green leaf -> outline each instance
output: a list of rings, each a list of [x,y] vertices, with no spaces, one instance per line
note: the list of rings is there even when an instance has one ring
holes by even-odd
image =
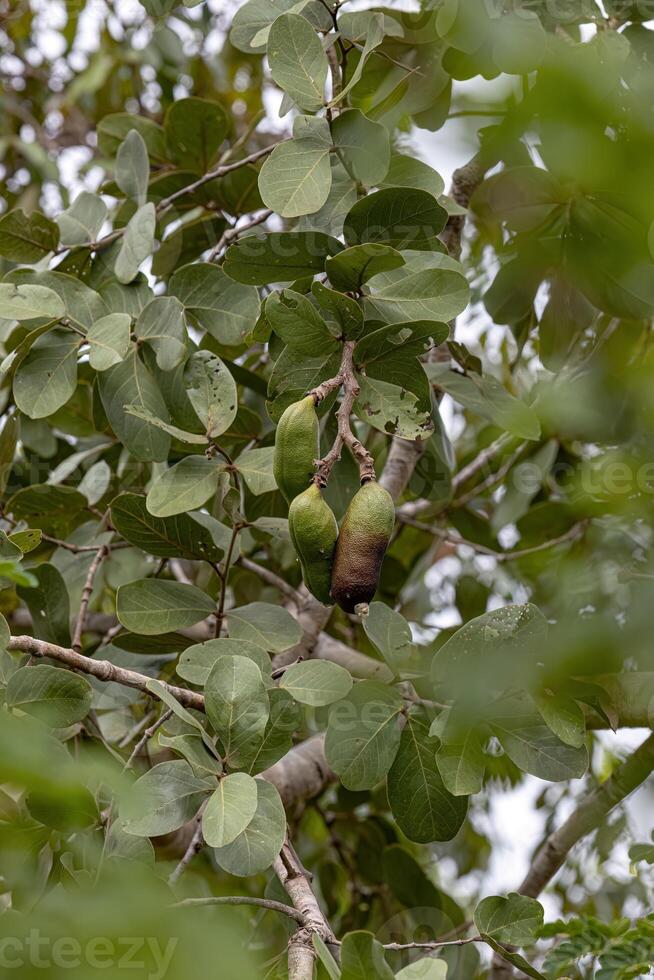
[[[219,561],[224,551],[217,546],[209,530],[185,512],[173,517],[160,518],[152,515],[147,509],[145,497],[131,493],[122,493],[111,502],[112,523],[118,534],[135,547],[139,548],[148,554],[158,557],[174,557],[194,560]]]
[[[236,283],[215,265],[199,263],[185,266],[175,272],[168,283],[168,294],[178,298],[196,325],[210,334],[220,343],[229,346],[239,346],[253,329],[259,314],[260,304],[257,288]]]
[[[363,619],[364,632],[370,641],[382,655],[389,666],[396,675],[400,671],[403,661],[407,660],[413,649],[412,635],[408,622],[398,613],[382,602],[372,602],[369,607],[369,615]]]
[[[274,446],[244,450],[236,460],[236,466],[246,483],[250,492],[257,496],[261,494],[275,491],[277,487],[273,471]]]
[[[316,707],[332,704],[344,697],[350,692],[353,682],[350,673],[344,668],[328,661],[312,660],[289,666],[281,678],[279,686],[290,693],[296,701]]]
[[[207,437],[211,439],[217,438],[229,429],[235,419],[238,409],[238,400],[236,384],[230,371],[219,357],[206,350],[200,350],[193,353],[187,362],[184,372],[184,385],[188,399],[204,427]]]
[[[391,434],[403,439],[412,440],[427,439],[433,428],[433,424],[430,412],[421,409],[418,397],[400,386],[378,379],[359,375],[360,392],[354,406],[354,410],[361,419],[384,433]],[[420,370],[420,365],[416,363],[416,369]]]
[[[209,846],[218,848],[232,843],[238,836],[244,832],[255,815],[258,807],[258,797],[257,784],[251,776],[240,772],[231,774],[220,780],[218,788],[211,796],[204,811],[202,819],[202,831],[204,839]]]
[[[241,877],[249,877],[255,874],[259,874],[270,866],[281,850],[286,834],[286,815],[277,789],[271,784],[259,778],[256,782],[257,790],[257,808],[254,816],[247,827],[233,842],[215,850],[214,855],[219,866],[229,873]]]
[[[20,425],[17,413],[5,415],[4,421],[0,435],[0,500],[4,497],[13,466],[14,459],[18,440]]]
[[[380,244],[367,243],[363,245],[353,246],[326,260],[325,267],[329,279],[335,289],[344,291],[357,290],[370,279],[381,273],[393,270],[405,265],[405,259],[396,249]]]
[[[152,254],[154,246],[154,237],[156,221],[155,205],[149,202],[139,208],[128,222],[121,243],[120,250],[116,259],[114,270],[116,277],[120,283],[126,284],[132,282],[137,276],[141,263]]]
[[[215,612],[215,603],[211,598],[195,586],[165,580],[151,579],[143,579],[120,586],[116,598],[116,611],[118,619],[125,628],[137,634],[156,635],[191,626]]]
[[[325,743],[325,752],[328,763],[339,776],[344,786],[352,791],[372,788],[386,775],[394,761],[400,742],[399,716],[404,703],[396,691],[377,681],[364,680],[355,685],[348,697],[331,708]]]
[[[290,13],[282,15],[275,20],[270,30],[267,46],[267,53],[271,74],[277,85],[285,91],[300,108],[310,112],[315,112],[322,106],[328,71],[327,58],[315,30],[304,17]]]
[[[0,284],[0,316],[6,319],[27,320],[43,316],[56,320],[64,316],[65,310],[64,305],[58,295],[51,289],[43,286],[28,284],[22,285],[4,282]]]
[[[342,940],[341,949],[341,980],[393,980],[393,972],[385,961],[383,945],[374,938],[372,933],[360,930],[347,933]]]
[[[184,759],[160,763],[149,770],[136,781],[129,794],[122,798],[119,814],[123,829],[129,834],[146,837],[160,836],[175,831],[195,815],[204,799],[215,786],[214,777],[197,777]]]
[[[422,319],[450,322],[465,309],[469,299],[469,288],[464,275],[442,262],[437,266],[438,256],[432,254],[427,258],[433,264],[427,267],[419,256],[408,258],[405,267],[377,275],[370,281],[371,295],[366,298],[366,306],[371,315],[388,322],[411,321]]]
[[[408,715],[402,732],[399,750],[388,775],[388,797],[392,812],[400,828],[409,839],[421,843],[451,840],[458,832],[466,817],[468,802],[466,797],[455,797],[446,790],[436,764],[437,740],[429,735],[429,721],[424,708],[414,708]]]
[[[228,248],[223,267],[225,273],[238,282],[256,285],[264,285],[274,282],[291,282],[323,271],[326,258],[342,250],[341,242],[331,236],[320,232],[280,232],[264,235],[247,235]]]
[[[195,97],[173,101],[166,115],[165,126],[166,142],[170,156],[178,166],[202,174],[208,171],[229,131],[229,120],[225,109],[217,102]]]
[[[88,507],[86,499],[82,494],[70,487],[41,484],[34,484],[18,491],[10,497],[5,506],[5,512],[12,514],[17,521],[23,520],[28,526],[41,529],[44,533],[57,536],[66,536],[73,525],[79,521],[79,514]]]
[[[52,564],[45,562],[40,564],[34,569],[35,583],[33,587],[17,587],[17,594],[26,604],[31,614],[34,634],[38,638],[66,648],[70,646],[70,601],[66,584],[59,570]]]
[[[224,466],[202,456],[188,456],[164,472],[153,484],[147,496],[146,502],[148,511],[155,517],[169,517],[195,510],[203,505],[216,492],[221,473],[224,472]]]
[[[379,184],[386,175],[390,161],[390,143],[388,131],[384,126],[369,119],[359,109],[348,109],[337,116],[332,124],[332,136],[334,144],[344,165],[353,178],[365,185],[370,186]]]
[[[64,305],[66,317],[76,326],[84,332],[90,328],[94,321],[109,312],[99,294],[77,278],[66,273],[23,269],[15,269],[9,275],[11,281],[22,286],[28,285],[45,287],[57,293]]]
[[[442,249],[438,236],[447,222],[447,213],[432,195],[419,189],[387,188],[362,198],[350,211],[345,220],[344,231],[346,243],[350,246],[372,242],[386,245],[399,250],[405,249],[435,251]]]
[[[92,698],[92,688],[86,679],[65,669],[44,664],[21,667],[13,673],[8,682],[6,692],[7,705],[33,716],[52,728],[65,728],[83,720],[90,709]]]
[[[285,608],[262,602],[254,602],[227,612],[226,617],[229,624],[230,637],[247,640],[272,653],[282,652],[300,642],[302,630],[299,624]]]
[[[450,370],[446,365],[432,364],[425,365],[428,377],[467,409],[484,418],[488,419],[509,433],[523,439],[536,440],[540,438],[540,423],[535,412],[532,408],[509,393],[497,379],[490,375],[481,376],[474,374],[464,375]]]
[[[491,729],[506,753],[515,765],[522,770],[549,781],[563,781],[583,776],[588,767],[588,753],[585,746],[575,747],[565,744],[542,722],[540,717],[520,702],[506,700],[499,703],[491,719]]]
[[[578,748],[584,745],[586,728],[584,715],[578,703],[566,695],[556,694],[551,691],[546,691],[532,696],[543,720],[553,733],[566,744]]]
[[[61,243],[65,245],[78,245],[95,241],[107,216],[107,208],[101,197],[83,190],[69,207],[56,216],[55,220],[59,227]]]
[[[489,699],[491,692],[514,686],[520,675],[520,670],[529,668],[541,651],[548,632],[547,622],[538,608],[531,604],[509,605],[493,610],[471,620],[456,631],[440,648],[432,660],[431,673],[432,680],[436,685],[445,684],[464,694],[474,686],[474,678],[481,678],[485,700]]]
[[[492,57],[499,70],[508,74],[525,75],[538,67],[545,56],[547,35],[536,12],[524,9],[506,13],[494,23]]]
[[[545,976],[528,963],[526,959],[519,954],[506,948],[492,937],[484,935],[483,938],[496,953],[506,961],[526,975],[534,980],[548,980]]]
[[[354,354],[354,358],[356,366],[367,365],[382,358],[399,354],[421,356],[432,348],[441,344],[449,335],[449,325],[431,320],[420,320],[388,324],[366,333],[357,344]]]
[[[219,762],[217,754],[212,740],[199,720],[179,702],[166,686],[159,679],[152,678],[146,682],[146,689],[155,694],[176,716],[183,724],[195,729],[199,734],[208,752]]]
[[[363,330],[364,321],[363,312],[357,302],[349,296],[335,290],[327,288],[321,281],[314,281],[312,285],[312,293],[321,308],[331,313],[337,324],[339,331],[346,339],[350,340],[358,338]]]
[[[440,175],[432,168],[418,159],[399,153],[392,153],[387,173],[380,184],[380,188],[391,187],[405,187],[419,189],[430,194],[438,200],[444,191],[444,182]]]
[[[494,939],[497,943],[505,943],[518,946],[528,946],[534,943],[543,924],[544,918],[544,910],[540,903],[534,899],[512,892],[507,897],[497,896],[490,896],[482,900],[477,906],[474,913],[474,921],[479,932]]]
[[[451,718],[446,722],[445,729],[440,735],[440,744],[436,756],[436,763],[445,788],[454,796],[466,796],[481,792],[485,767],[485,759],[479,735],[467,720],[458,727]]]
[[[156,353],[157,366],[163,371],[171,371],[186,359],[187,333],[183,306],[179,300],[171,296],[155,297],[143,310],[136,321],[134,332],[139,341],[148,343]]]
[[[341,974],[337,963],[324,942],[315,931],[312,935],[312,942],[317,955],[330,980],[340,980]]]
[[[77,385],[77,356],[80,344],[80,338],[68,331],[54,330],[38,339],[17,369],[13,382],[13,392],[17,407],[30,418],[35,419],[49,417],[71,398]]]
[[[227,227],[227,223],[222,215],[202,213],[193,216],[178,224],[172,225],[172,230],[165,238],[153,256],[151,271],[154,276],[167,277],[182,263],[191,261],[209,249],[213,249],[220,240]]]
[[[124,313],[112,313],[96,321],[88,331],[87,338],[89,345],[89,363],[94,370],[105,371],[122,361],[127,356],[130,345],[131,317]]]
[[[395,976],[397,980],[446,980],[448,968],[448,964],[445,960],[435,959],[432,957],[424,957],[417,960],[400,970]]]
[[[231,754],[241,741],[263,733],[269,718],[269,700],[261,672],[255,662],[243,656],[224,655],[220,657],[211,669],[205,685],[205,706],[207,715],[222,744],[228,766],[232,766]]]
[[[98,149],[103,156],[111,158],[115,157],[122,142],[132,129],[137,130],[144,140],[151,158],[156,161],[167,162],[166,148],[163,128],[147,117],[127,112],[120,112],[107,114],[98,124]]]
[[[8,212],[0,218],[0,256],[14,262],[28,264],[36,263],[57,248],[59,240],[59,227],[37,210],[28,215],[20,209]]]
[[[177,664],[177,672],[179,676],[194,684],[204,686],[213,667],[219,658],[226,656],[239,656],[246,657],[254,662],[259,668],[265,684],[271,673],[272,668],[270,659],[267,653],[263,648],[248,641],[235,639],[231,638],[217,638],[189,646],[181,654]]]
[[[290,139],[276,146],[264,163],[259,175],[259,188],[263,202],[282,217],[289,218],[315,213],[324,205],[328,198],[332,182],[332,173],[330,161],[330,145],[319,139],[310,138]]]
[[[268,410],[272,419],[277,423],[283,411],[291,402],[296,401],[305,396],[307,392],[326,379],[332,377],[338,372],[341,358],[339,352],[328,350],[316,357],[307,357],[286,346],[277,359],[269,383],[269,396],[271,400]]]
[[[125,413],[147,423],[183,443],[194,445],[206,446],[209,440],[206,435],[183,430],[157,417],[150,412],[138,406],[127,404],[124,408]]]
[[[102,403],[112,428],[120,442],[138,459],[144,461],[162,461],[167,459],[170,445],[170,437],[152,424],[126,412],[126,405],[130,404],[145,411],[154,417],[168,420],[168,409],[153,376],[135,351],[119,363],[98,375],[98,386]]]
[[[332,27],[331,17],[319,0],[249,0],[236,11],[233,19],[230,34],[230,41],[239,50],[249,55],[256,53],[264,53],[272,24],[279,15],[287,11],[300,12],[316,27],[326,30]]]
[[[132,129],[121,144],[117,153],[115,179],[118,186],[127,197],[132,199],[139,208],[146,202],[150,170],[147,148],[144,139],[136,129]]]
[[[286,691],[273,687],[268,692],[270,707],[270,717],[263,733],[255,733],[250,736],[240,740],[233,753],[232,762],[252,775],[263,772],[284,756],[293,747],[293,734],[301,727],[303,719],[299,706]]]
[[[336,350],[340,345],[329,331],[324,321],[308,298],[290,288],[270,293],[265,304],[265,315],[271,327],[284,343],[299,353],[310,357],[315,355],[317,350]]]

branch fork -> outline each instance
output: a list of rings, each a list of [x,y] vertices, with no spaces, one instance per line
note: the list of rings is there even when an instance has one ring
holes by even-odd
[[[323,459],[315,461],[316,469],[314,481],[318,487],[323,488],[327,486],[333,467],[340,459],[343,446],[348,448],[359,465],[360,479],[362,484],[376,479],[373,457],[352,431],[350,419],[354,404],[360,392],[360,388],[354,367],[353,355],[355,346],[355,341],[345,341],[340,369],[336,376],[321,383],[309,393],[314,399],[316,405],[320,404],[331,392],[343,387],[343,397],[336,414],[338,428],[336,437],[331,449]]]

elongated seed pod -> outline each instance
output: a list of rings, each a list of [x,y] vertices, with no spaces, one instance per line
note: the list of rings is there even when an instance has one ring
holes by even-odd
[[[331,576],[334,551],[338,535],[338,526],[333,512],[324,499],[321,491],[313,482],[307,489],[293,499],[288,514],[290,536],[300,561],[305,584],[309,590],[318,600],[326,605],[333,604],[330,596]]]
[[[371,602],[378,587],[383,559],[393,531],[395,516],[394,503],[389,493],[375,481],[369,481],[360,488],[353,498],[343,519],[335,551],[332,573],[331,595],[341,608],[348,612],[354,612],[357,605]]]
[[[312,395],[290,405],[283,413],[277,426],[273,463],[274,476],[280,490],[289,503],[299,494],[306,490],[314,473],[314,461],[319,457],[319,423]]]

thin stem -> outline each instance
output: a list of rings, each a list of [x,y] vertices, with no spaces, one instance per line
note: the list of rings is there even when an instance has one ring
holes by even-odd
[[[283,903],[272,900],[250,896],[212,896],[200,898],[189,898],[173,904],[173,908],[191,908],[220,905],[243,906],[254,906],[281,913],[297,921],[300,925],[304,925],[306,920],[304,915],[296,909]]]
[[[136,745],[124,766],[124,770],[131,769],[135,760],[146,746],[148,742],[173,714],[172,709],[168,709],[151,725],[145,731],[142,737]]]
[[[169,876],[168,883],[171,887],[178,881],[195,855],[198,854],[204,845],[204,841],[202,831],[202,816],[205,808],[208,801],[205,801],[201,806],[196,815],[195,819],[197,826],[189,844],[184,854]]]
[[[240,556],[234,563],[260,577],[263,581],[279,590],[290,599],[296,599],[296,589],[279,576],[267,568],[259,564],[244,556]]]
[[[207,261],[211,262],[215,260],[229,244],[246,232],[263,223],[273,214],[272,210],[268,209],[250,220],[243,225],[226,229],[216,245],[209,254]]]
[[[332,390],[343,387],[343,397],[339,408],[336,413],[338,427],[336,439],[328,454],[317,463],[315,481],[318,486],[323,487],[327,485],[333,467],[340,458],[343,445],[347,446],[359,465],[360,481],[364,483],[375,479],[374,460],[366,448],[352,432],[350,418],[354,404],[360,392],[360,387],[355,373],[353,356],[355,341],[344,341],[341,365],[338,375],[315,388],[310,393],[318,405]]]
[[[560,544],[573,542],[581,537],[588,524],[588,520],[583,520],[575,524],[566,532],[557,537],[532,547],[511,551],[501,552],[461,537],[441,528],[417,521],[405,514],[400,513],[398,518],[401,522],[437,537],[456,546],[467,546],[482,554],[492,557],[499,563],[516,560],[543,551],[548,550]]]
[[[109,546],[103,543],[97,551],[95,556],[89,568],[84,586],[82,592],[79,612],[74,631],[72,642],[72,649],[80,654],[82,648],[82,637],[85,625],[91,595],[93,591],[95,579],[96,575],[103,560],[109,553]]]
[[[229,573],[235,546],[241,526],[238,522],[233,525],[230,541],[223,565],[222,570],[216,565],[216,571],[219,577],[221,585],[220,597],[216,615],[215,630],[215,638],[219,637],[221,632],[224,618],[224,611],[226,599],[227,585]]]

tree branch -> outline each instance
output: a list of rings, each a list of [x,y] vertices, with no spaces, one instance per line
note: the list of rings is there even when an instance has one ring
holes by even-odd
[[[336,945],[336,940],[329,924],[321,910],[311,885],[309,875],[301,863],[288,837],[272,866],[276,875],[292,901],[293,906],[303,917],[305,924],[290,937],[288,952],[288,970],[289,980],[313,980],[316,953],[312,941],[313,934],[317,934],[329,944]]]
[[[256,906],[267,910],[279,912],[293,919],[301,925],[305,925],[305,916],[296,909],[283,903],[268,899],[249,896],[209,896],[211,897],[189,898],[173,904],[173,908],[191,908],[221,905],[236,906]]]
[[[109,553],[109,547],[103,543],[97,551],[95,556],[89,568],[82,592],[80,607],[73,635],[72,644],[72,649],[80,654],[82,648],[82,637],[84,630],[89,604],[94,585],[96,575],[105,556]]]
[[[595,830],[610,812],[649,777],[654,769],[654,734],[651,734],[613,773],[608,779],[581,798],[573,812],[559,828],[550,834],[538,852],[526,876],[518,890],[520,894],[536,899],[562,866],[573,847],[583,838]],[[507,980],[513,976],[512,965],[495,956],[489,980]]]

